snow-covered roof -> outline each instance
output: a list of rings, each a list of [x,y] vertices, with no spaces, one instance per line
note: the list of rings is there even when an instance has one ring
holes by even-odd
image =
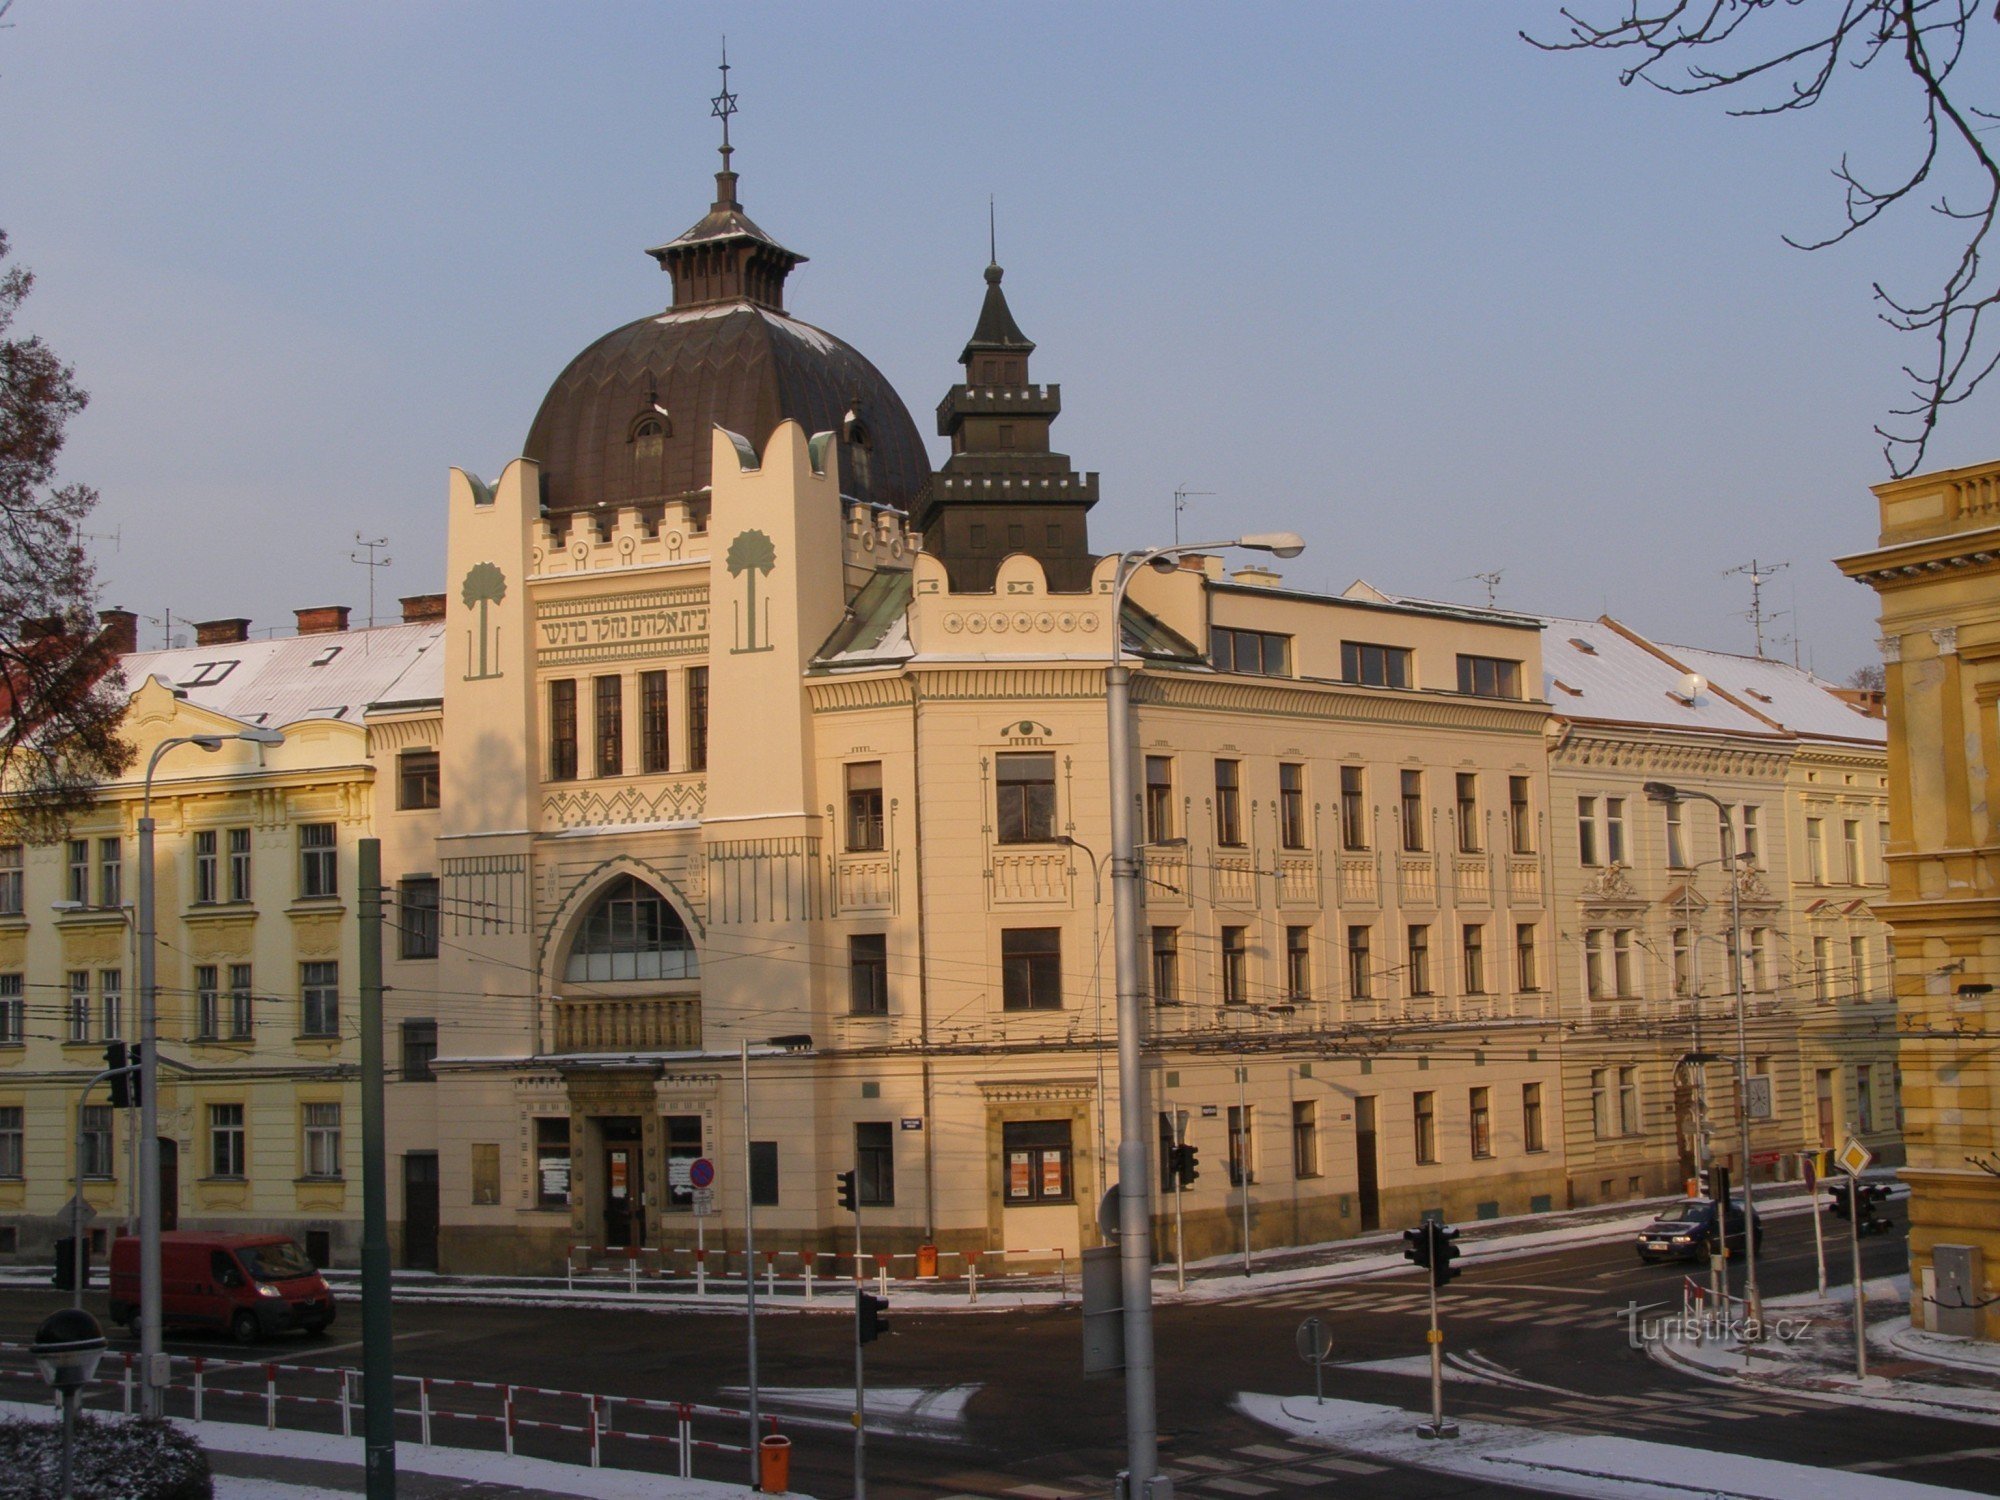
[[[1544,695],[1555,712],[1568,718],[1637,724],[1700,732],[1772,735],[1772,727],[1705,687],[1691,693],[1686,671],[1601,621],[1543,616]]]
[[[243,722],[274,728],[313,718],[337,719],[359,724],[371,706],[442,701],[442,623],[425,622],[129,654],[122,659],[128,691],[135,691],[150,676],[158,677],[192,703]]]
[[[1805,738],[1832,738],[1886,745],[1887,720],[1871,716],[1834,694],[1830,686],[1803,669],[1779,661],[1666,644],[1660,649],[1708,679],[1714,686],[1748,704],[1754,712]]]

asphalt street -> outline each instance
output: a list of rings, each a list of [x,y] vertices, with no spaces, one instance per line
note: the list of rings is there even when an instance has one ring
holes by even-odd
[[[1740,1453],[2000,1494],[1995,1428],[1836,1404],[1792,1393],[1753,1396],[1666,1370],[1630,1344],[1627,1305],[1679,1302],[1680,1267],[1643,1265],[1623,1242],[1545,1252],[1468,1270],[1443,1293],[1446,1351],[1495,1381],[1447,1385],[1447,1408],[1456,1415],[1586,1433],[1612,1433],[1680,1446],[1697,1474],[1700,1450]],[[1424,1356],[1425,1289],[1415,1272],[1309,1290],[1259,1291],[1158,1309],[1161,1461],[1176,1473],[1178,1493],[1203,1500],[1330,1493],[1385,1497],[1520,1493],[1416,1471],[1281,1438],[1231,1409],[1236,1392],[1310,1393],[1313,1375],[1294,1350],[1294,1330],[1305,1316],[1319,1316],[1334,1335],[1325,1394],[1423,1410],[1429,1386],[1418,1374],[1351,1367]],[[973,1495],[1029,1500],[1105,1495],[1122,1459],[1122,1381],[1082,1378],[1077,1308],[915,1315],[893,1309],[891,1334],[867,1349],[872,1408],[905,1412],[868,1439],[868,1490],[877,1500]],[[406,1303],[396,1309],[398,1372],[740,1406],[746,1350],[741,1313],[568,1310]],[[851,1303],[824,1297],[821,1311],[759,1318],[760,1380],[793,1446],[794,1487],[829,1500],[853,1493],[851,1429],[846,1418],[853,1363]],[[1762,1261],[1767,1296],[1810,1289],[1814,1275],[1809,1221],[1773,1219]],[[325,1339],[271,1342],[256,1357],[321,1365],[359,1362],[353,1308]],[[0,1297],[0,1338],[23,1341],[59,1298],[44,1291],[10,1290]],[[520,1451],[580,1461],[586,1450],[577,1435],[525,1430]],[[1903,1266],[1899,1234],[1866,1242],[1867,1274],[1889,1275]],[[611,1439],[612,1462],[659,1467],[671,1462],[665,1447]],[[720,1479],[749,1473],[741,1456],[699,1453],[695,1472]],[[698,1421],[696,1436],[741,1442],[741,1423]],[[230,1359],[232,1346],[173,1338],[175,1350]],[[498,1446],[498,1429],[467,1424],[454,1440]]]

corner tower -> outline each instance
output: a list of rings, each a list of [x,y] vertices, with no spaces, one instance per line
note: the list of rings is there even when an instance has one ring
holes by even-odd
[[[925,551],[943,560],[954,590],[992,590],[1002,557],[1023,552],[1040,560],[1052,590],[1087,591],[1093,559],[1088,550],[1087,513],[1098,497],[1098,474],[1074,472],[1068,456],[1051,449],[1051,426],[1061,409],[1060,386],[1031,384],[1028,359],[1036,346],[1017,325],[1002,289],[1003,270],[994,258],[985,270],[986,291],[977,324],[961,355],[966,380],[949,391],[937,408],[938,432],[950,441],[951,455],[922,490],[913,509],[913,524],[923,532]]]

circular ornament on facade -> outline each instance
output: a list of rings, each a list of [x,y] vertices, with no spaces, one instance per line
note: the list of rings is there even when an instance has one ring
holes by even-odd
[[[678,529],[673,529],[661,533],[663,541],[671,554],[677,555],[682,549],[685,539],[684,533]]]
[[[1033,627],[1033,618],[1025,612],[1018,612],[1012,618],[1013,629],[1022,633],[1028,633]]]
[[[947,632],[957,634],[963,629],[965,623],[963,617],[955,613],[945,615],[943,625]]]
[[[544,548],[536,547],[531,549],[531,570],[539,572],[545,557]]]
[[[861,533],[861,544],[864,551],[873,552],[877,546],[877,540],[875,534],[871,529]]]
[[[1044,611],[1036,616],[1034,622],[1035,629],[1042,633],[1049,633],[1054,627],[1054,618],[1051,613]]]
[[[577,541],[570,548],[571,555],[579,563],[585,562],[588,558],[590,550],[589,542]]]
[[[995,633],[1005,633],[1009,628],[1009,616],[1004,613],[997,613],[992,616],[990,624],[992,629]]]
[[[1086,633],[1094,632],[1099,626],[1098,618],[1093,614],[1087,614],[1080,617],[1079,624]]]
[[[637,539],[629,535],[619,537],[618,550],[622,557],[629,558],[636,551]]]
[[[1058,619],[1059,628],[1066,632],[1075,630],[1077,622],[1077,616],[1072,612],[1064,612]]]
[[[904,554],[905,548],[903,540],[899,535],[890,540],[888,548],[891,557],[900,559]]]
[[[984,632],[987,627],[986,616],[974,614],[966,617],[966,627],[975,634]]]

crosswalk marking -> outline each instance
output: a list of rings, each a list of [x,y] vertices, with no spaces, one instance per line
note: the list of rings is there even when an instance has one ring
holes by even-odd
[[[1385,1466],[1358,1460],[1343,1458],[1329,1458],[1315,1461],[1311,1467],[1328,1471],[1364,1475],[1370,1475],[1386,1472]]]
[[[1272,1487],[1247,1480],[1230,1478],[1217,1478],[1202,1481],[1206,1488],[1236,1495],[1251,1496],[1266,1495],[1274,1492]]]
[[[1280,1462],[1296,1461],[1305,1455],[1294,1449],[1282,1448],[1266,1445],[1252,1445],[1234,1448],[1233,1452],[1239,1455],[1255,1458]]]

